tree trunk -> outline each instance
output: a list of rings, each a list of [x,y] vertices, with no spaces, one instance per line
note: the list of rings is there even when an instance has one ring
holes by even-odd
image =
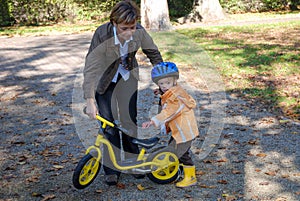
[[[10,14],[9,7],[7,1],[3,0],[1,1],[0,2],[1,5],[0,10],[0,26],[6,26],[11,24]]]
[[[290,3],[289,7],[292,11],[299,10],[298,8],[299,0],[291,0]]]
[[[155,31],[166,30],[168,30],[172,28],[170,21],[167,0],[141,0],[141,22],[143,26],[147,29]]]
[[[219,0],[194,0],[193,8],[190,14],[182,18],[178,19],[179,23],[194,22],[201,22],[214,21],[221,20],[226,18],[225,14],[220,4]]]

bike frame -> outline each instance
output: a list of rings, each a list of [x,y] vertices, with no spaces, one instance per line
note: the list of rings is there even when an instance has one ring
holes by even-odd
[[[153,162],[154,161],[149,162],[145,162],[147,158],[145,154],[146,154],[146,149],[142,148],[137,158],[137,161],[143,161],[142,163],[133,165],[123,166],[119,165],[117,162],[114,151],[110,142],[104,137],[103,133],[99,132],[96,139],[95,143],[96,144],[91,146],[86,150],[86,154],[90,153],[92,150],[96,150],[97,154],[97,161],[100,162],[101,156],[101,149],[100,151],[101,144],[104,144],[108,149],[110,159],[114,166],[119,170],[127,170],[136,168],[140,168],[146,166],[161,166],[161,163]],[[98,115],[96,115],[96,119],[100,121],[102,125],[101,126],[104,130],[107,126],[114,127],[120,130],[115,124],[105,119]]]

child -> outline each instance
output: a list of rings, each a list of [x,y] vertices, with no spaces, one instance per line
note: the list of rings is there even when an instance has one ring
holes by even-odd
[[[150,119],[152,120],[142,124],[142,128],[147,128],[154,124],[157,127],[166,126],[166,129],[172,131],[172,137],[170,142],[176,142],[176,151],[179,158],[179,162],[183,164],[184,177],[182,181],[176,183],[176,187],[186,187],[197,184],[195,173],[195,166],[189,154],[192,141],[195,137],[199,135],[197,124],[193,110],[196,106],[196,102],[181,86],[177,84],[177,80],[179,77],[179,72],[176,64],[169,62],[161,62],[153,67],[151,74],[153,82],[154,82],[159,86],[159,90],[156,90],[155,93],[159,91],[161,92],[161,103],[162,109],[160,113]]]

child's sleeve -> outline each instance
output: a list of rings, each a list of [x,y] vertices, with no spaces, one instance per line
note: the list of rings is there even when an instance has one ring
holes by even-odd
[[[166,101],[166,107],[162,109],[162,111],[157,115],[151,118],[151,119],[154,123],[156,127],[158,127],[165,123],[170,121],[178,116],[185,106],[183,103],[176,98],[171,98]]]

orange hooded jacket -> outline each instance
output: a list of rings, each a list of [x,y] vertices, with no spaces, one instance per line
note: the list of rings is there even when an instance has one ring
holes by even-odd
[[[179,85],[178,85],[171,88],[167,91],[161,96],[162,111],[151,119],[154,123],[156,127],[160,127],[166,124],[167,130],[170,129],[172,133],[172,136],[175,140],[177,144],[185,142],[192,140],[199,135],[197,124],[193,109],[196,107],[196,101]]]

